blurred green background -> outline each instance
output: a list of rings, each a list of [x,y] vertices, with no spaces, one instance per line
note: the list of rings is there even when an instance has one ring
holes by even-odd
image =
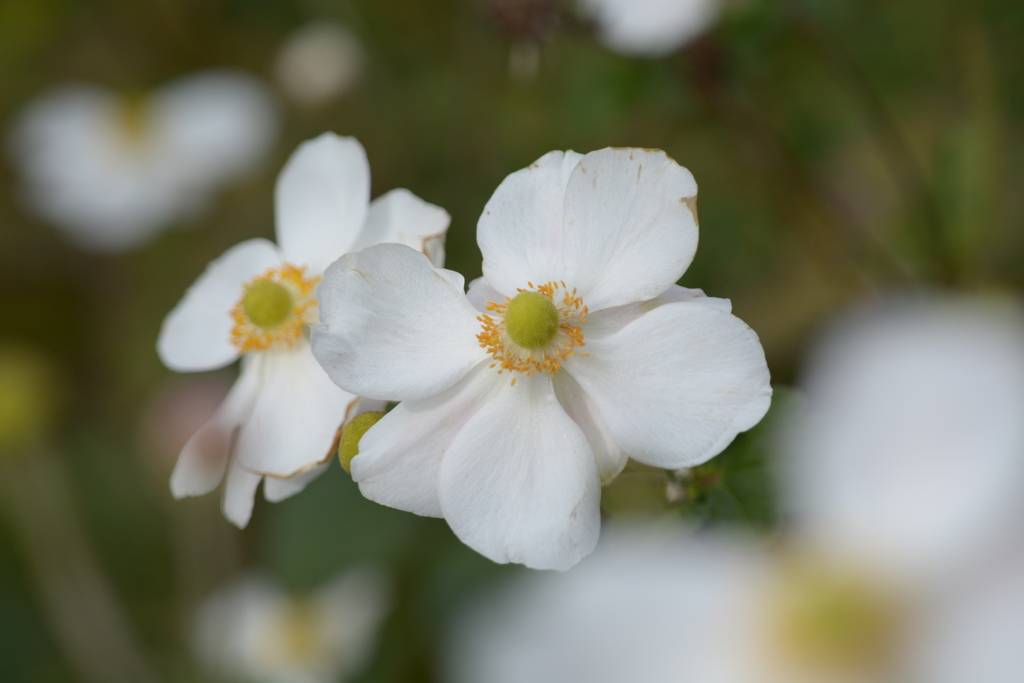
[[[604,48],[571,4],[536,0],[0,0],[0,126],[7,129],[18,110],[51,85],[86,80],[129,92],[154,87],[176,76],[207,67],[232,66],[269,78],[281,41],[309,20],[337,21],[358,36],[366,53],[363,75],[351,90],[333,104],[305,109],[283,104],[284,128],[271,158],[251,177],[220,192],[207,214],[171,229],[132,254],[98,255],[77,251],[55,230],[24,213],[14,198],[15,168],[0,164],[0,345],[38,356],[49,366],[56,413],[32,446],[3,446],[0,479],[0,680],[50,682],[79,680],[55,633],[39,581],[68,571],[69,601],[77,600],[71,558],[80,542],[125,615],[139,648],[161,681],[203,681],[186,648],[188,618],[201,596],[247,568],[263,568],[292,591],[308,591],[346,567],[369,560],[391,567],[398,580],[398,600],[365,681],[431,681],[446,619],[469,597],[521,569],[493,565],[460,544],[441,520],[419,518],[367,502],[337,464],[300,495],[274,506],[258,498],[250,527],[240,532],[220,517],[218,494],[175,503],[166,483],[176,455],[153,437],[161,393],[183,380],[162,367],[153,347],[162,320],[209,261],[242,239],[273,236],[273,182],[295,145],[326,130],[359,138],[369,155],[374,195],[402,186],[451,213],[447,265],[471,279],[481,275],[474,222],[500,180],[550,150],[634,146],[661,148],[693,172],[699,186],[700,248],[681,283],[733,301],[734,312],[760,333],[776,385],[792,384],[802,351],[817,326],[835,311],[894,288],[1020,289],[1024,276],[1024,8],[1020,0],[734,0],[718,26],[680,51],[660,59],[625,58]],[[684,515],[703,524],[733,521],[768,530],[775,524],[766,445],[768,423],[741,437],[726,453],[691,473],[668,473],[632,466],[604,493],[606,514]],[[523,43],[537,44],[541,61],[533,79],[510,76],[510,51]],[[33,546],[69,518],[80,528]],[[235,367],[215,374],[229,383]]]

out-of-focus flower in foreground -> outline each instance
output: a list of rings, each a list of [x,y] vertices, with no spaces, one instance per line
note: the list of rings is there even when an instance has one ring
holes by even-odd
[[[848,317],[834,325],[811,356],[805,382],[806,410],[795,416],[787,436],[783,495],[798,533],[821,550],[840,555],[852,555],[915,576],[953,571],[976,558],[984,547],[1020,525],[1024,510],[1024,312],[1010,301],[962,299],[907,299],[891,301]]]
[[[389,581],[370,568],[358,568],[341,576],[306,597],[295,597],[282,592],[273,582],[261,576],[248,576],[208,597],[201,606],[194,621],[192,643],[196,658],[207,673],[218,680],[257,683],[337,683],[351,679],[365,668],[375,648],[377,630],[389,611],[391,602]]]
[[[477,227],[485,274],[465,293],[461,275],[433,267],[423,255],[402,246],[383,245],[345,256],[329,268],[321,288],[321,324],[312,330],[314,353],[331,378],[348,391],[376,399],[403,401],[363,436],[350,468],[364,495],[373,500],[422,515],[444,517],[460,540],[496,562],[519,562],[535,568],[568,568],[593,549],[599,533],[601,484],[617,476],[629,457],[656,467],[681,468],[707,461],[762,418],[770,403],[769,373],[757,335],[730,312],[730,302],[674,285],[693,259],[697,244],[696,185],[691,174],[659,150],[607,149],[587,154],[553,152],[506,178],[486,205]]]
[[[759,549],[733,536],[666,537],[635,529],[616,535],[571,574],[526,577],[506,602],[485,606],[459,628],[452,641],[452,683],[510,683],[514,681],[612,683],[694,680],[709,683],[946,683],[973,680],[1007,683],[1024,679],[1024,544],[1020,534],[1022,487],[1021,415],[1024,410],[1024,323],[1020,309],[1005,302],[963,300],[899,301],[844,320],[817,350],[807,384],[807,411],[795,415],[784,444],[795,450],[784,469],[783,493],[793,518],[781,543]]]
[[[621,54],[654,57],[662,56],[683,46],[709,29],[718,19],[721,13],[722,0],[579,0],[580,13],[597,22],[599,39],[610,49]]]
[[[252,75],[227,70],[214,70],[181,77],[148,94],[119,95],[95,84],[59,86],[27,106],[8,134],[8,151],[21,172],[23,198],[30,209],[65,232],[76,245],[92,251],[123,251],[137,247],[170,223],[200,211],[218,187],[251,171],[252,165],[263,158],[277,136],[278,122],[276,105],[266,86]]]
[[[274,65],[275,79],[286,95],[298,105],[313,106],[332,101],[345,93],[357,80],[362,70],[365,58],[362,46],[356,37],[347,28],[322,21],[303,26],[290,35],[281,48]]]
[[[188,372],[216,369],[242,357],[241,374],[215,416],[185,445],[171,479],[171,490],[176,497],[204,494],[215,489],[227,470],[223,512],[234,524],[245,527],[251,514],[254,492],[265,474],[264,496],[274,502],[299,492],[327,466],[340,425],[359,411],[381,407],[367,404],[332,383],[311,354],[307,328],[318,321],[316,291],[325,267],[345,252],[390,240],[419,249],[439,265],[444,260],[443,239],[450,219],[446,212],[403,190],[392,190],[370,203],[370,172],[363,147],[356,140],[326,133],[299,146],[279,176],[275,196],[278,245],[260,238],[240,243],[213,262],[165,319],[156,347],[162,360],[172,370]]]

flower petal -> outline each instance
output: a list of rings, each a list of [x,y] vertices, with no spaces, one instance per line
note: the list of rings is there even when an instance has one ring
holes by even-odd
[[[791,418],[781,480],[790,518],[804,536],[828,552],[850,553],[886,564],[889,571],[909,572],[918,577],[958,571],[1018,531],[1024,467],[1024,320],[1015,301],[934,297],[886,300],[841,320],[820,342],[810,357],[806,382],[807,411]]]
[[[552,280],[562,279],[563,231],[563,209],[565,205],[566,182],[583,155],[573,152],[552,151],[529,166],[506,177],[486,204],[477,226],[477,240],[484,258],[483,271],[491,285],[508,296],[512,296],[529,281],[540,284]]]
[[[651,310],[668,303],[688,301],[717,308],[727,313],[731,313],[731,301],[727,299],[707,297],[701,289],[689,289],[673,284],[670,288],[654,299],[648,301],[632,303],[605,309],[588,314],[585,335],[587,339],[603,338],[613,334]]]
[[[251,416],[242,427],[237,446],[237,459],[249,471],[280,477],[290,477],[306,471],[328,460],[333,454],[332,447],[339,429],[357,398],[341,389],[331,382],[312,356],[308,343],[301,341],[290,351],[264,351],[261,389]]]
[[[356,139],[325,133],[316,138],[302,143],[291,156],[278,178],[275,194],[277,240],[287,260],[295,264],[308,266],[311,273],[322,273],[330,263],[351,249],[363,228],[368,212],[370,185],[370,170],[364,149]]]
[[[515,386],[505,386],[464,425],[445,454],[441,464],[439,493],[444,516],[461,541],[497,563],[518,562],[534,568],[568,569],[594,548],[599,534],[600,481],[592,452],[583,432],[558,404],[549,376],[540,374],[527,377],[520,375]]]
[[[607,484],[619,474],[628,462],[628,455],[620,449],[609,434],[595,405],[575,380],[566,372],[556,373],[553,381],[555,392],[561,406],[585,434],[590,445],[602,484]]]
[[[487,312],[487,304],[491,302],[498,303],[503,303],[507,297],[496,290],[490,285],[485,277],[480,277],[471,282],[468,289],[467,297],[470,302],[479,312]]]
[[[323,464],[291,477],[284,478],[271,476],[264,477],[263,495],[270,502],[279,502],[302,491],[307,485],[326,471],[330,464],[329,460]]]
[[[238,352],[231,342],[231,333],[234,323],[230,312],[242,296],[244,283],[279,263],[280,256],[275,244],[263,239],[251,239],[234,246],[209,265],[206,270],[187,291],[185,295],[164,320],[156,345],[159,356],[168,368],[180,372],[212,370],[231,363],[238,357]]]
[[[248,471],[242,467],[236,458],[232,458],[228,469],[222,501],[222,513],[233,524],[239,528],[245,528],[251,518],[256,490],[263,476]]]
[[[425,256],[404,245],[382,244],[343,257],[329,267],[319,288],[321,324],[312,329],[313,354],[332,379],[347,390],[359,395],[382,400],[404,400],[430,397],[453,385],[487,355],[475,340],[480,328],[476,312],[463,294],[461,277],[454,273],[433,268]]]
[[[670,303],[651,311],[608,338],[589,341],[585,347],[590,357],[577,356],[567,359],[565,367],[591,397],[614,441],[635,460],[657,467],[678,468],[701,464],[723,450],[738,433],[750,428],[762,418],[770,405],[771,392],[768,369],[758,337],[743,321],[714,307],[692,302]]]
[[[175,499],[206,494],[214,490],[222,479],[229,460],[231,443],[235,431],[251,412],[259,389],[261,356],[249,355],[243,359],[242,368],[238,378],[212,418],[191,437],[182,450],[171,476],[170,483],[171,492]]]
[[[215,69],[182,77],[162,87],[154,93],[152,106],[159,143],[169,159],[164,162],[181,174],[179,181],[198,190],[248,172],[266,155],[276,138],[279,126],[277,106],[269,89],[261,80],[243,72],[226,69]]]
[[[403,401],[365,434],[359,444],[359,454],[351,461],[352,475],[365,497],[378,503],[424,516],[443,517],[438,490],[440,466],[444,454],[467,421],[491,398],[498,387],[507,384],[507,379],[487,370],[486,365],[481,364],[454,386],[435,396],[413,401]]]
[[[564,269],[557,278],[578,289],[591,311],[655,298],[680,278],[692,260],[697,247],[698,233],[695,209],[697,186],[690,172],[661,151],[655,150],[607,148],[587,154],[575,168],[566,185],[564,217]]]
[[[424,253],[435,267],[444,267],[444,238],[450,222],[450,215],[442,208],[426,202],[406,189],[394,189],[375,199],[370,205],[365,227],[351,251],[358,251],[376,244],[390,242],[404,244]]]

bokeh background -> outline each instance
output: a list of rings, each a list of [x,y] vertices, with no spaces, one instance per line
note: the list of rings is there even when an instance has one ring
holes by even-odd
[[[972,291],[1015,290],[1024,284],[1024,7],[1018,0],[732,0],[715,26],[683,48],[657,58],[623,56],[606,48],[572,2],[545,0],[1,0],[0,5],[0,127],[8,131],[22,108],[53,85],[84,80],[125,92],[145,91],[200,68],[233,67],[266,79],[277,92],[283,128],[267,159],[216,195],[204,213],[179,222],[131,253],[101,254],[79,250],[52,226],[33,217],[19,199],[17,165],[0,163],[0,337],[7,394],[25,371],[37,391],[23,400],[0,397],[39,428],[29,443],[10,437],[0,450],[0,680],[45,682],[82,681],[81,657],[106,660],[128,680],[207,681],[188,649],[191,615],[205,594],[246,571],[259,568],[292,592],[308,592],[347,568],[372,561],[395,576],[395,608],[384,624],[378,649],[359,681],[433,681],[446,622],[468,599],[525,570],[494,565],[460,544],[442,520],[420,518],[367,502],[337,463],[300,495],[275,505],[258,498],[251,525],[240,532],[221,517],[218,494],[174,502],[166,485],[178,451],[197,421],[215,408],[238,368],[186,378],[164,369],[153,349],[162,319],[210,260],[243,239],[273,236],[273,183],[295,145],[328,130],[360,139],[369,156],[374,196],[401,186],[451,213],[447,266],[471,279],[481,275],[474,223],[501,179],[552,149],[593,150],[608,146],[659,147],[692,171],[698,183],[701,238],[696,259],[680,283],[725,298],[762,339],[779,399],[766,421],[708,464],[681,474],[631,465],[604,493],[606,515],[684,516],[699,525],[735,523],[771,533],[778,526],[767,445],[774,417],[798,374],[802,355],[818,327],[838,311],[895,289],[938,287]],[[312,21],[336,23],[355,35],[363,53],[358,78],[346,92],[315,106],[292,101],[274,78],[275,59],[291,33]]]

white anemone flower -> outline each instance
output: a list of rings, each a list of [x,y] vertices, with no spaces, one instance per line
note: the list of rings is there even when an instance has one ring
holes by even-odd
[[[405,247],[385,244],[345,256],[327,270],[321,289],[321,323],[312,332],[314,353],[331,378],[347,391],[375,399],[402,402],[364,435],[350,468],[365,497],[421,515],[444,517],[461,541],[496,562],[519,562],[535,568],[568,568],[593,549],[599,533],[600,487],[619,473],[629,457],[656,467],[683,468],[707,461],[762,418],[770,403],[769,373],[757,334],[730,313],[730,302],[674,285],[692,260],[697,246],[696,185],[691,174],[659,150],[606,149],[588,154],[553,152],[506,178],[488,202],[477,226],[485,276],[472,283],[467,297],[461,275],[433,267],[423,255]]]
[[[223,508],[228,519],[243,528],[250,518],[255,490],[265,474],[264,496],[274,502],[298,492],[327,466],[339,426],[361,409],[357,397],[333,384],[311,355],[307,326],[317,323],[316,289],[326,265],[346,252],[387,241],[399,242],[425,252],[436,265],[444,261],[443,239],[449,222],[449,214],[402,189],[391,190],[370,203],[370,173],[364,149],[357,140],[326,133],[299,146],[279,176],[275,192],[277,245],[262,238],[239,243],[212,263],[164,320],[156,348],[166,367],[183,373],[221,368],[242,357],[241,374],[214,417],[185,445],[171,478],[171,490],[176,498],[204,494],[216,488],[227,469]]]
[[[1010,302],[938,298],[930,300],[897,299],[837,322],[811,356],[805,384],[807,409],[794,418],[788,434],[784,495],[798,532],[821,550],[887,565],[887,571],[938,574],[955,571],[1015,525],[1021,514],[1021,485],[1024,475],[1024,314]]]
[[[286,594],[267,578],[255,575],[245,577],[208,597],[200,607],[194,620],[191,641],[196,658],[207,674],[218,680],[252,683],[337,683],[351,679],[364,670],[374,651],[379,628],[391,607],[390,581],[378,571],[362,566],[345,573],[307,596],[299,597]]]
[[[626,55],[657,57],[667,54],[685,45],[711,28],[719,19],[722,8],[722,0],[579,0],[580,13],[596,21],[600,41],[611,50]]]
[[[200,212],[218,187],[247,173],[268,153],[278,133],[277,105],[263,82],[246,73],[215,69],[182,77],[146,94],[121,96],[103,87],[87,84],[59,86],[26,107],[8,134],[8,150],[23,176],[22,195],[29,209],[57,227],[82,249],[109,252],[123,251],[135,248],[175,221]]]

